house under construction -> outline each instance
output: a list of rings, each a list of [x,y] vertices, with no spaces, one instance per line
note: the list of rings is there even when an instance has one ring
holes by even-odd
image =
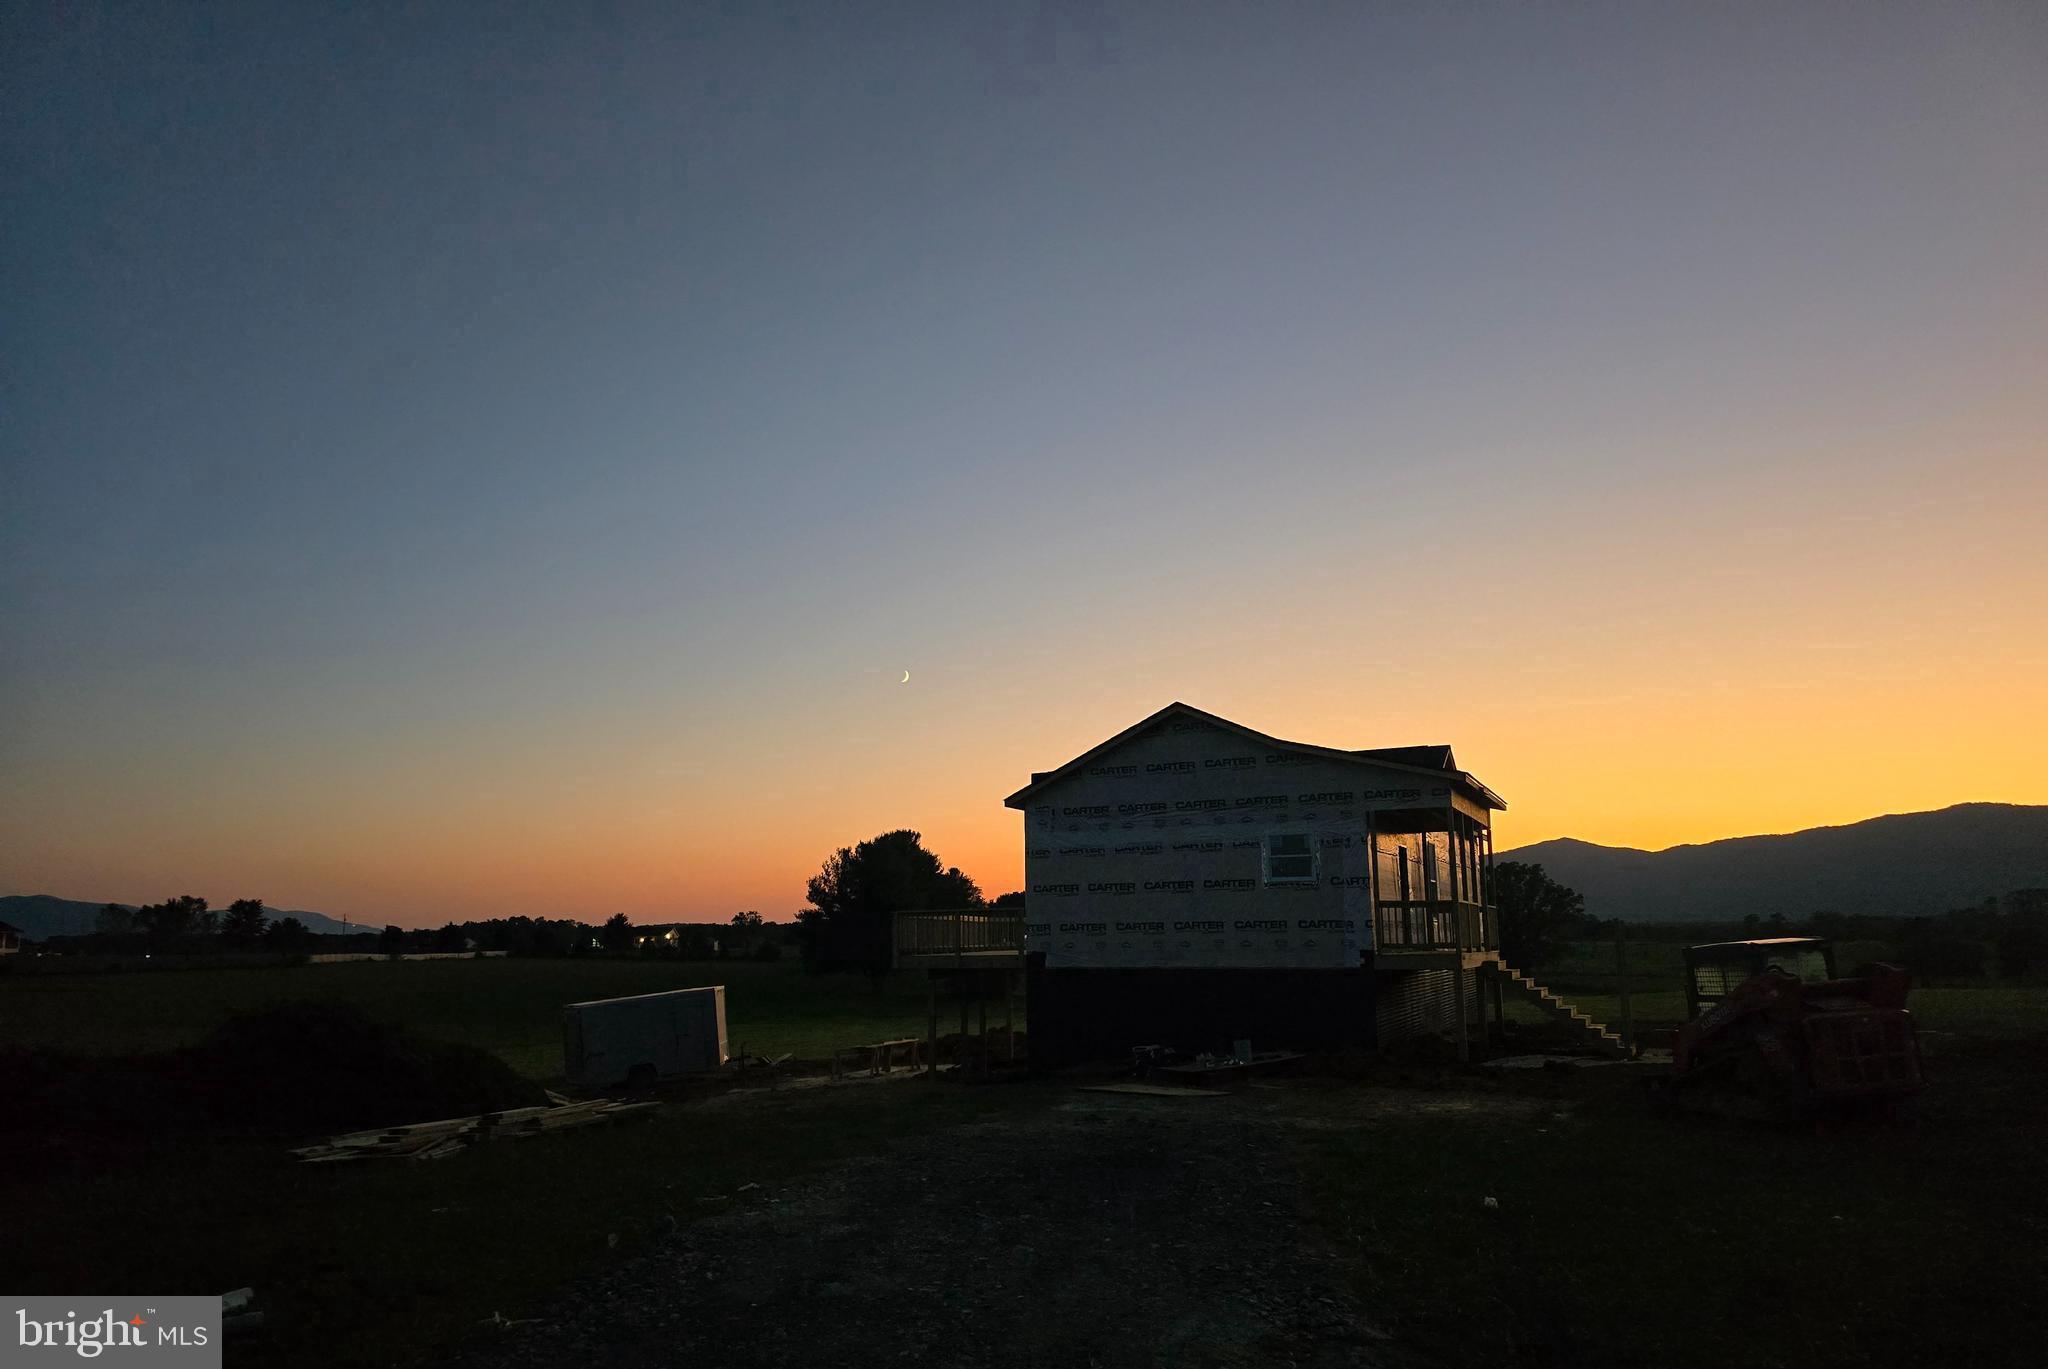
[[[1024,965],[1030,1057],[1042,1066],[1115,1055],[1151,1042],[1218,1051],[1244,1039],[1263,1047],[1366,1048],[1403,1036],[1445,1033],[1463,1041],[1490,1014],[1498,1021],[1503,990],[1526,993],[1570,1019],[1569,1010],[1501,963],[1491,889],[1492,817],[1504,800],[1458,765],[1448,744],[1346,750],[1286,741],[1177,702],[1026,784],[1004,801],[1025,814],[1026,911],[1022,919],[964,917],[958,927],[899,928],[898,964],[936,964],[949,937],[961,968],[1015,958]],[[1597,1045],[1620,1043],[1591,1027]]]

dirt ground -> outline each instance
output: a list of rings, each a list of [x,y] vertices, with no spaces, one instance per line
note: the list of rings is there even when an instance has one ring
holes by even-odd
[[[624,1261],[568,1291],[535,1322],[507,1328],[463,1362],[478,1369],[535,1369],[597,1363],[846,1366],[949,1364],[975,1366],[1337,1366],[1402,1364],[1406,1359],[1351,1293],[1346,1259],[1309,1221],[1297,1147],[1313,1129],[1347,1125],[1374,1111],[1533,1107],[1518,1098],[1482,1099],[1275,1081],[1217,1097],[1178,1099],[1064,1088],[1047,1105],[913,1139],[892,1153],[782,1186],[726,1196],[717,1215],[685,1225],[650,1254]]]

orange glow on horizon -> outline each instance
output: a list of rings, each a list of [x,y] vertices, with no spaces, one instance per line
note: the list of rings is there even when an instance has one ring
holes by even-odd
[[[2048,802],[2048,750],[2032,692],[2005,685],[1980,662],[1958,682],[1940,677],[1764,683],[1746,698],[1711,680],[1618,681],[1606,698],[1558,694],[1488,707],[1476,678],[1441,712],[1464,726],[1432,720],[1418,689],[1378,724],[1331,693],[1262,705],[1251,690],[1162,690],[1125,704],[1093,703],[1086,719],[1042,718],[977,735],[974,715],[905,723],[895,754],[882,739],[866,766],[841,769],[838,783],[812,780],[797,746],[749,788],[718,786],[715,776],[741,770],[740,758],[705,758],[711,783],[677,791],[650,779],[601,797],[581,783],[525,799],[477,796],[460,815],[429,811],[453,796],[428,792],[411,812],[342,809],[331,794],[207,824],[82,858],[53,842],[15,864],[14,890],[136,902],[193,890],[220,904],[243,895],[368,923],[415,925],[508,915],[720,920],[745,907],[782,921],[803,904],[805,882],[832,849],[901,825],[918,829],[941,858],[968,871],[991,897],[1021,884],[1023,815],[1000,806],[1002,796],[1175,697],[1291,739],[1357,747],[1443,740],[1511,806],[1495,820],[1499,850],[1560,836],[1645,848],[1846,822],[1968,801]],[[312,811],[319,838],[298,829]],[[929,727],[927,749],[909,749]]]
[[[1560,836],[1647,849],[1983,801],[2047,804],[2048,559],[2040,555],[2036,511],[2048,502],[2048,460],[2029,447],[1983,457],[1971,487],[2007,490],[2010,499],[1922,497],[1914,468],[1866,459],[1854,486],[1813,473],[1773,476],[1779,514],[1760,516],[1748,473],[1700,475],[1691,491],[1613,489],[1525,527],[1512,488],[1472,511],[1463,535],[1491,559],[1465,580],[1383,570],[1370,550],[1312,539],[1271,552],[1256,578],[1179,588],[1117,585],[1077,616],[1022,610],[976,623],[971,605],[1010,593],[995,572],[934,587],[966,626],[938,626],[887,654],[903,663],[760,672],[676,693],[665,662],[617,685],[566,666],[447,665],[430,683],[461,706],[324,723],[355,700],[322,679],[273,715],[262,698],[230,715],[153,682],[151,715],[111,692],[54,701],[56,746],[24,756],[0,821],[11,836],[0,873],[7,891],[137,902],[188,892],[410,926],[504,915],[722,920],[741,908],[786,920],[829,851],[895,827],[911,827],[992,895],[1020,885],[1023,820],[1002,797],[1176,698],[1286,739],[1349,747],[1441,742],[1510,804],[1496,823],[1499,850]],[[1274,618],[1274,585],[1396,584],[1401,593],[1304,591],[1300,618]]]

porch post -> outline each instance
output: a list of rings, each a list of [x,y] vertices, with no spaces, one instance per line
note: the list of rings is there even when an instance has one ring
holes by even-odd
[[[1488,910],[1486,915],[1493,947],[1497,952],[1500,943],[1497,910],[1494,906],[1493,841],[1489,814],[1482,833],[1483,841],[1481,876],[1481,902]]]
[[[1620,1021],[1620,1034],[1624,1045],[1633,1056],[1635,1049],[1635,1038],[1627,960],[1625,923],[1617,919],[1615,933],[1615,957],[1618,982]]]
[[[983,972],[977,971],[975,975],[977,1011],[977,1074],[986,1077],[990,1071],[991,1057],[987,1040],[987,1020],[988,986]]]
[[[1447,892],[1455,921],[1461,883],[1459,868],[1461,864],[1457,830],[1455,805],[1446,809],[1446,863],[1449,867]],[[1462,949],[1462,928],[1455,933]]]
[[[1466,971],[1460,954],[1458,967],[1453,970],[1453,993],[1457,1022],[1457,1057],[1461,1064],[1470,1060],[1470,1016],[1467,1005]]]
[[[1006,1035],[1006,1051],[1007,1059],[1014,1061],[1016,1057],[1015,1044],[1015,987],[1012,973],[1006,969],[1003,973],[1005,996],[1005,1007],[1004,1028]]]
[[[970,993],[972,988],[971,975],[964,969],[964,961],[956,961],[956,979],[960,995],[959,1035],[955,1055],[956,1073],[962,1072],[966,1054],[970,1022]]]
[[[1380,903],[1380,884],[1378,875],[1377,840],[1372,809],[1368,807],[1365,813],[1364,830],[1368,864],[1368,946],[1373,951],[1378,951],[1378,911]]]
[[[1454,801],[1446,804],[1446,863],[1450,868],[1448,875],[1449,906],[1453,943],[1462,952],[1465,948],[1466,939],[1460,903],[1460,891],[1462,883],[1459,867],[1461,863],[1458,851],[1457,815]]]

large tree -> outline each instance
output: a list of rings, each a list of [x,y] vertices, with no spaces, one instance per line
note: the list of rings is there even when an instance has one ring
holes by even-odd
[[[220,930],[222,940],[229,945],[237,947],[255,946],[262,935],[267,914],[261,899],[241,899],[233,901],[221,921]]]
[[[268,949],[278,951],[299,951],[309,949],[313,944],[314,934],[295,917],[286,917],[281,920],[270,922],[264,929],[261,935],[263,945]]]
[[[759,945],[764,944],[764,919],[757,910],[745,910],[732,915],[723,945],[727,958],[743,957],[752,953]]]
[[[939,857],[924,847],[919,832],[898,829],[833,853],[808,884],[809,907],[798,913],[798,934],[804,959],[812,969],[862,969],[879,983],[890,967],[893,914],[900,911],[978,907],[985,901],[976,883],[958,868],[945,866]]]
[[[154,944],[161,948],[173,947],[186,937],[212,933],[216,919],[209,913],[207,900],[196,896],[183,895],[137,909],[134,918],[136,926],[147,933]]]
[[[1583,895],[1551,878],[1541,865],[1505,860],[1494,865],[1491,886],[1499,920],[1499,936],[1502,959],[1520,969],[1529,970],[1542,963],[1556,946],[1580,927],[1585,919]]]

